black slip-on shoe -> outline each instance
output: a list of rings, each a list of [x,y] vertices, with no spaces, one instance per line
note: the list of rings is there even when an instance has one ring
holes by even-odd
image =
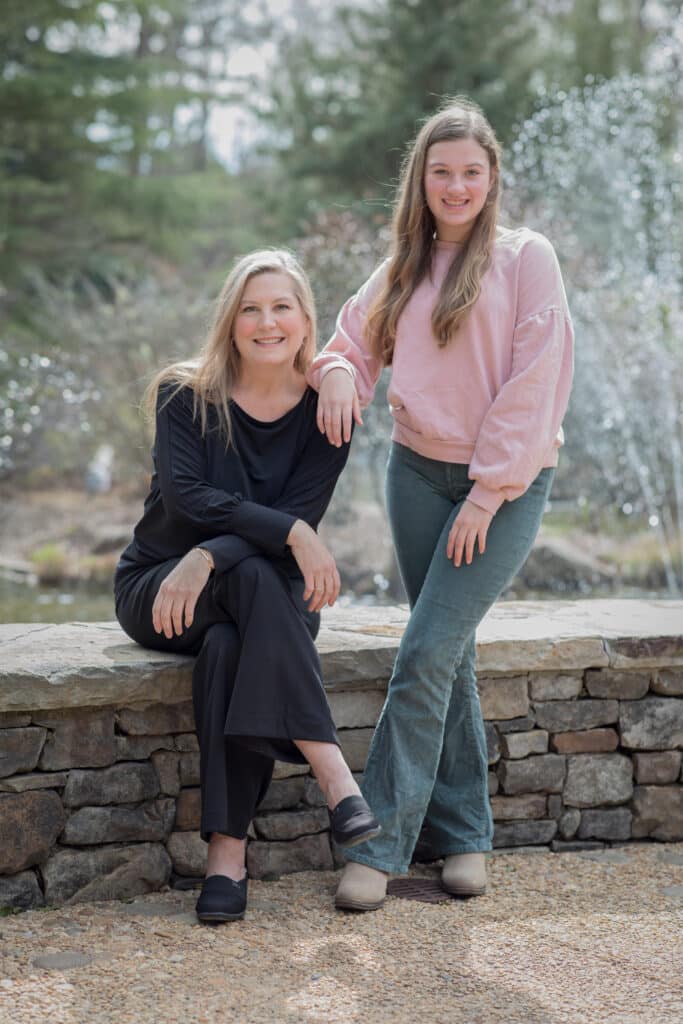
[[[197,917],[204,922],[226,922],[242,919],[245,913],[247,900],[247,875],[240,881],[236,881],[226,876],[220,875],[212,875],[204,880],[201,893],[196,904]]]
[[[349,848],[376,837],[381,833],[381,827],[372,812],[369,806],[362,796],[353,795],[343,799],[329,812],[332,838],[337,845],[342,848]]]

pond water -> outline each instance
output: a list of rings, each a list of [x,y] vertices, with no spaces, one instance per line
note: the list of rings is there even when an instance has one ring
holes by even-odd
[[[41,622],[58,623],[74,621],[105,621],[114,619],[114,601],[111,587],[84,585],[68,585],[56,586],[32,585],[0,578],[0,623],[25,622]]]
[[[0,577],[0,623],[27,622],[61,623],[68,622],[110,621],[115,619],[112,587],[90,584],[66,584],[50,586],[4,579]],[[392,599],[378,589],[378,594],[358,595],[347,592],[340,599],[340,603],[379,604],[393,603]]]
[[[111,621],[115,619],[113,594],[110,586],[86,584],[53,586],[35,585],[0,578],[0,623],[31,622],[60,623],[78,621]],[[539,592],[516,586],[504,594],[502,600],[559,600],[604,597],[663,599],[671,596],[664,593],[636,588],[620,588],[618,592],[608,588],[593,588],[587,593],[570,593],[558,591],[547,591]],[[358,595],[348,591],[341,595],[339,604],[378,604],[397,603],[379,587],[377,593]]]

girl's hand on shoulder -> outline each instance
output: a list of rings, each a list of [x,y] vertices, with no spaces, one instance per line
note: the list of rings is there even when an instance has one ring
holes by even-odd
[[[153,627],[157,633],[163,633],[168,640],[175,635],[180,636],[184,630],[192,625],[196,603],[211,573],[211,567],[207,558],[198,549],[192,549],[180,561],[163,581],[156,596],[152,609]]]
[[[298,519],[288,534],[287,542],[303,576],[305,584],[303,597],[305,602],[310,600],[308,607],[311,612],[318,612],[326,605],[333,606],[340,592],[340,579],[334,558],[313,529],[305,521]]]
[[[354,381],[350,373],[341,366],[326,372],[320,387],[317,410],[317,424],[320,432],[325,434],[329,442],[337,447],[341,446],[342,440],[347,443],[351,440],[352,421],[362,425],[360,404]]]
[[[449,560],[452,560],[455,567],[460,567],[463,557],[467,565],[471,564],[474,556],[475,544],[478,540],[480,554],[484,554],[488,529],[493,517],[491,513],[469,501],[465,500],[449,531],[446,553]]]

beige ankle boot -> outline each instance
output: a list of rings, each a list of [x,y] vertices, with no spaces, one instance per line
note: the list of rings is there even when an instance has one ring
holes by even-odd
[[[482,895],[486,892],[487,881],[486,874],[486,858],[484,853],[475,852],[446,856],[441,876],[442,887],[451,894],[464,897]]]
[[[335,906],[340,909],[367,911],[378,909],[385,901],[388,877],[386,873],[356,862],[350,861],[344,867],[335,898]]]

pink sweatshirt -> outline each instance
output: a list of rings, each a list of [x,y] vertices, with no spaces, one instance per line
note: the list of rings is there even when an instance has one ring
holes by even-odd
[[[431,312],[442,281],[459,243],[436,242],[431,278],[421,281],[399,319],[388,397],[394,420],[392,439],[426,457],[453,463],[469,464],[469,478],[475,481],[468,499],[495,515],[502,502],[520,497],[543,467],[556,466],[563,439],[561,424],[568,403],[573,369],[573,332],[558,261],[549,240],[525,227],[515,230],[499,229],[492,262],[482,281],[481,295],[452,342],[440,349],[431,329]],[[370,353],[364,336],[365,316],[386,272],[386,260],[341,310],[333,337],[314,361],[306,377],[317,390],[326,371],[342,365],[353,374],[362,406],[370,402],[383,366]]]

